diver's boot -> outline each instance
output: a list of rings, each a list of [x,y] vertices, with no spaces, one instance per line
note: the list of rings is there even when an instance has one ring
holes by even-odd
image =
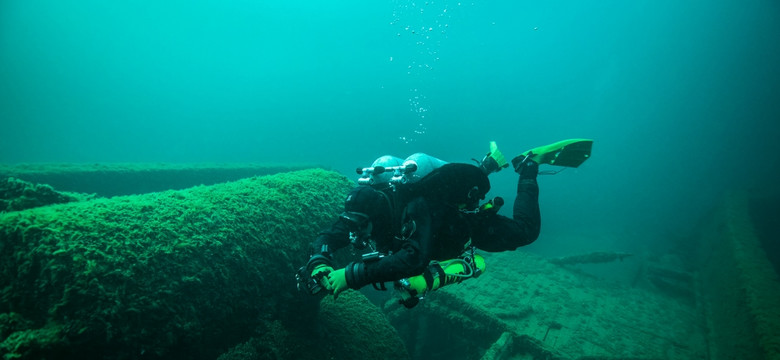
[[[506,167],[508,167],[508,163],[502,153],[498,150],[496,142],[492,141],[490,143],[490,150],[487,154],[479,164],[480,168],[484,174],[488,175],[494,172],[497,172]]]
[[[512,159],[512,164],[515,170],[520,176],[520,180],[536,180],[538,173],[539,164],[533,160],[533,153],[529,153],[526,155],[520,155]]]

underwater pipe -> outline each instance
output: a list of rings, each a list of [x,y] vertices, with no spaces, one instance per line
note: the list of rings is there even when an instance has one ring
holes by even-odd
[[[335,218],[352,183],[345,177],[329,171],[312,169],[189,189],[54,205],[0,215],[0,352],[11,358],[76,358],[125,359],[130,358],[213,359],[222,351],[249,336],[261,325],[289,321],[305,315],[305,298],[296,293],[294,272],[306,259],[308,243]]]
[[[302,164],[243,164],[239,163],[217,164],[116,163],[89,164],[77,163],[34,163],[32,164],[0,164],[0,179],[10,177],[38,184],[46,184],[59,191],[93,194],[102,197],[120,196],[183,189],[199,185],[211,185],[246,178],[318,167],[314,165]]]

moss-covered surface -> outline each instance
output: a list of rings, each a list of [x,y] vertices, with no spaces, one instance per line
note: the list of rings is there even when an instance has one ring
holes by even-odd
[[[232,348],[220,356],[218,360],[269,360],[273,359],[306,360],[339,359],[403,360],[409,358],[403,343],[395,330],[387,321],[380,309],[374,305],[360,293],[353,291],[347,291],[334,300],[331,296],[310,298],[319,304],[318,314],[298,323],[294,326],[284,326],[281,322],[277,321],[257,331],[260,335]]]
[[[710,341],[713,358],[722,359],[780,359],[780,282],[777,274],[756,232],[749,210],[749,195],[745,193],[734,193],[727,197],[721,206],[703,227],[701,242],[702,287],[711,330]]]
[[[671,297],[592,278],[566,268],[555,265],[540,257],[522,252],[511,252],[496,254],[486,254],[487,270],[481,277],[443,288],[431,294],[414,310],[436,315],[436,319],[427,321],[428,326],[438,321],[437,329],[449,329],[460,337],[449,335],[460,352],[471,354],[469,358],[500,359],[520,358],[527,359],[700,359],[706,356],[704,320],[696,307]],[[410,351],[414,357],[449,358],[430,355],[434,348],[418,346]],[[402,323],[406,315],[386,306],[392,324]],[[407,332],[399,329],[402,336],[408,336]]]
[[[307,170],[190,189],[55,205],[0,215],[0,353],[7,359],[63,359],[68,358],[107,359],[154,358],[185,359],[213,359],[230,347],[256,336],[281,333],[267,329],[295,328],[308,323],[317,311],[317,303],[297,292],[294,282],[295,270],[306,260],[306,247],[319,231],[332,221],[352,183],[338,174],[321,170]]]
[[[12,177],[4,178],[0,178],[0,213],[6,212],[23,210],[43,206],[86,200],[94,198],[94,195],[65,192],[58,191],[46,184],[36,184]]]
[[[119,163],[89,164],[35,163],[33,164],[0,164],[0,178],[12,177],[39,184],[48,184],[61,191],[95,194],[102,197],[137,194],[183,189],[199,185],[209,185],[256,176],[260,176],[315,167],[307,164],[294,165],[286,164],[176,164],[154,163]]]
[[[318,323],[322,331],[325,344],[323,347],[325,358],[349,360],[360,360],[364,359],[381,360],[408,359],[409,356],[397,332],[390,324],[380,310],[364,296],[354,291],[347,291],[334,300],[330,295],[321,301]]]

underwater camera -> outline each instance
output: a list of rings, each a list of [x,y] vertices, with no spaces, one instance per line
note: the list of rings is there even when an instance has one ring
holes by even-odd
[[[316,276],[316,278],[310,276],[307,272],[307,267],[302,265],[298,270],[295,276],[297,284],[298,291],[303,291],[304,288],[309,294],[314,295],[318,293],[323,289],[319,281],[325,273],[321,273]]]

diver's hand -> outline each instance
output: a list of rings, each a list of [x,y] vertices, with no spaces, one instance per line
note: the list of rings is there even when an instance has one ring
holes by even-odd
[[[349,288],[348,284],[347,284],[345,268],[341,268],[330,272],[327,277],[330,286],[331,287],[327,289],[332,291],[334,296],[334,300],[337,299],[338,295]]]
[[[320,264],[313,269],[311,276],[313,279],[317,279],[321,286],[328,291],[332,291],[332,287],[328,279],[328,275],[335,270],[331,267],[324,264]]]

